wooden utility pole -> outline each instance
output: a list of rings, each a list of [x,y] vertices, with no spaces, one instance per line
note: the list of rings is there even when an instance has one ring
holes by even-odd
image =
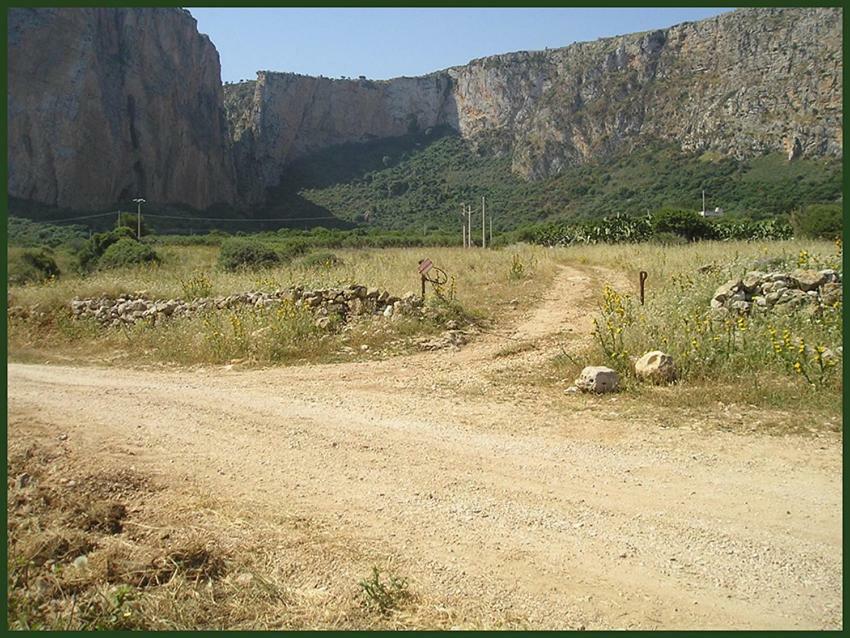
[[[482,198],[482,248],[486,248],[486,223],[485,202],[485,198],[483,195]]]
[[[467,208],[467,217],[468,221],[467,225],[468,231],[468,247],[472,248],[471,225],[471,204]]]
[[[465,204],[462,204],[461,212],[460,215],[462,226],[463,247],[466,248],[467,244],[467,232],[465,214]]]

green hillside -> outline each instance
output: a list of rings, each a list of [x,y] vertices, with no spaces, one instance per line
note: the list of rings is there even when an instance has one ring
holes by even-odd
[[[557,177],[529,183],[511,173],[509,157],[477,152],[449,129],[433,129],[403,137],[332,147],[290,165],[281,184],[270,192],[271,204],[255,216],[330,217],[391,229],[456,228],[462,203],[480,208],[481,195],[486,195],[496,230],[506,230],[530,223],[576,217],[599,217],[618,213],[643,213],[667,206],[699,210],[702,189],[706,189],[709,207],[720,206],[731,214],[746,214],[757,218],[785,213],[806,203],[834,201],[841,196],[841,163],[833,159],[801,159],[790,163],[779,153],[744,162],[707,153],[701,156],[685,155],[670,146],[646,147],[599,164],[570,167]]]

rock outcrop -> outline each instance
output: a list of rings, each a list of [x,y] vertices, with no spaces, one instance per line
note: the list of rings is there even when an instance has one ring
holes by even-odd
[[[226,103],[240,178],[240,191],[248,197],[262,197],[264,187],[276,185],[288,163],[320,149],[339,144],[400,136],[414,129],[433,127],[450,117],[442,110],[450,107],[451,79],[443,73],[413,78],[399,78],[388,81],[356,80],[352,81],[261,71],[255,81],[226,86]]]
[[[8,16],[8,195],[26,200],[84,211],[113,206],[141,195],[151,202],[180,204],[199,209],[235,201],[235,175],[224,113],[219,57],[208,37],[198,33],[195,19],[182,9],[71,8],[57,9],[10,9]]]
[[[797,156],[842,155],[842,42],[840,9],[744,9],[701,22],[681,24],[668,29],[604,39],[541,52],[522,52],[488,57],[419,78],[399,78],[387,81],[341,80],[262,72],[256,81],[226,86],[229,119],[235,143],[245,150],[237,161],[256,170],[242,170],[259,176],[261,187],[275,185],[287,163],[312,151],[338,143],[401,135],[410,126],[448,125],[488,152],[511,153],[514,171],[530,179],[556,175],[563,167],[595,160],[653,139],[676,143],[687,152],[710,151],[743,159],[774,150]]]

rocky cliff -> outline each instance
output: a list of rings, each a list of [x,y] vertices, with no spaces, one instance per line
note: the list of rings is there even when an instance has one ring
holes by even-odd
[[[218,53],[188,12],[178,9],[99,9],[12,9],[8,29],[9,196],[74,209],[92,209],[124,204],[139,194],[152,202],[181,204],[200,209],[219,203],[242,206],[263,201],[268,187],[276,185],[292,161],[335,144],[398,136],[412,130],[447,124],[482,152],[509,155],[514,173],[531,180],[556,175],[566,167],[605,158],[653,140],[673,142],[686,151],[715,153],[745,158],[780,149],[790,156],[842,155],[842,14],[840,9],[747,9],[658,31],[604,39],[553,50],[497,55],[421,77],[383,81],[339,80],[260,71],[256,81],[221,87]]]
[[[140,195],[153,202],[177,203],[201,209],[219,202],[235,202],[235,177],[224,111],[218,52],[207,37],[198,33],[195,19],[181,9],[73,9],[11,9],[8,16],[8,195],[55,206],[86,210],[123,204]]]
[[[257,81],[226,86],[226,105],[240,177],[240,190],[245,196],[260,195],[262,187],[275,185],[289,162],[331,145],[404,135],[410,130],[435,126],[452,116],[443,108],[451,108],[451,78],[443,73],[413,78],[399,78],[388,81],[356,80],[336,80],[286,73],[264,72],[258,72]]]
[[[702,22],[681,24],[668,29],[577,44],[562,49],[492,56],[419,78],[399,78],[387,81],[335,80],[287,74],[259,72],[257,81],[228,86],[225,92],[239,171],[252,181],[243,181],[245,196],[259,197],[263,187],[275,185],[287,163],[327,145],[403,134],[410,126],[450,125],[471,142],[492,152],[511,154],[514,172],[531,179],[555,175],[564,167],[602,158],[652,139],[676,142],[684,151],[710,151],[742,158],[777,150],[793,155],[840,155],[842,146],[842,45],[840,9],[744,9]]]

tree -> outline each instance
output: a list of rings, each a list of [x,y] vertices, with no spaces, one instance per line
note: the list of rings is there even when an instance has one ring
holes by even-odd
[[[822,204],[813,204],[792,213],[790,220],[795,236],[799,237],[836,240],[842,236],[843,222],[843,212],[841,203],[826,203]]]

